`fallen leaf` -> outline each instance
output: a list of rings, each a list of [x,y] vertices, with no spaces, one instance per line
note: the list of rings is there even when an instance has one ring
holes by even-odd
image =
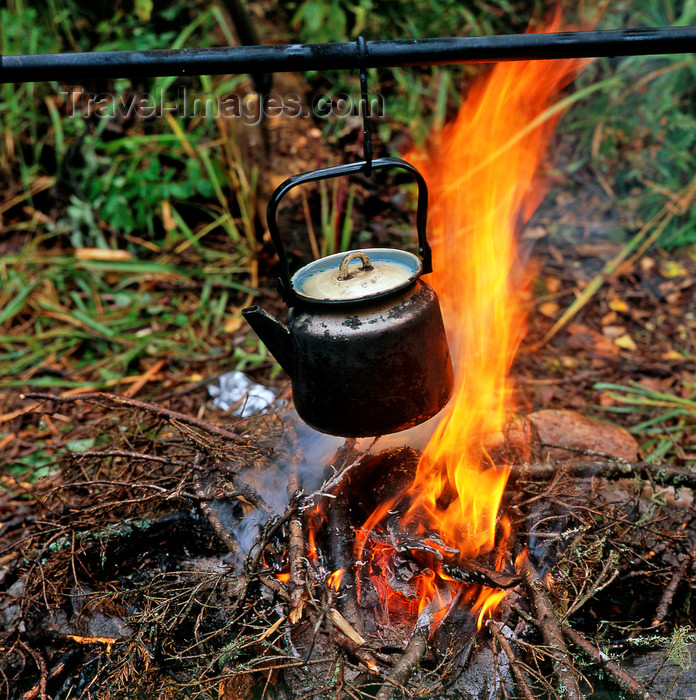
[[[615,311],[611,311],[601,318],[601,326],[617,324],[618,316]]]
[[[124,261],[131,260],[132,256],[130,252],[126,250],[114,249],[90,248],[79,248],[74,251],[76,259],[86,261]]]
[[[654,377],[644,377],[638,381],[638,384],[652,391],[663,393],[668,392],[673,382],[673,378],[661,379]]]
[[[544,279],[545,286],[548,292],[553,294],[558,292],[561,287],[561,281],[557,278],[549,276]]]
[[[612,339],[616,339],[622,336],[627,332],[625,326],[615,325],[606,325],[602,330],[603,335],[608,338]]]
[[[242,325],[242,319],[238,316],[231,316],[226,319],[224,326],[224,331],[227,333],[234,333],[239,330]]]
[[[679,262],[675,260],[667,260],[661,266],[660,271],[663,276],[669,279],[686,276],[688,273],[685,267]]]
[[[614,343],[619,347],[626,350],[633,351],[637,351],[637,346],[629,334],[625,334],[618,337],[614,338]]]
[[[611,310],[617,312],[627,312],[629,308],[627,303],[623,300],[616,297],[614,297],[608,300],[608,305]]]
[[[640,259],[640,267],[643,272],[648,272],[655,267],[656,263],[652,258],[645,256]]]
[[[539,312],[543,315],[547,317],[551,318],[555,317],[559,310],[559,305],[555,302],[548,301],[542,304],[538,307]]]
[[[567,340],[567,347],[574,350],[583,350],[592,356],[609,357],[618,357],[619,350],[610,339],[586,325],[581,323],[573,323],[568,326],[568,330],[570,334]]]
[[[604,392],[599,395],[598,400],[599,406],[606,407],[615,405],[615,401],[609,393]]]
[[[574,357],[568,356],[561,356],[561,363],[565,368],[569,369],[573,369],[577,368],[578,364],[578,360]]]

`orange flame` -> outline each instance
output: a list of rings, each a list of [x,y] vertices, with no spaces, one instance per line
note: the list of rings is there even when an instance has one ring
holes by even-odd
[[[425,175],[431,194],[429,229],[432,242],[434,272],[428,280],[439,295],[455,368],[456,382],[453,398],[422,456],[410,493],[412,504],[407,514],[407,520],[424,520],[437,531],[448,546],[457,548],[463,557],[474,558],[489,552],[495,547],[499,507],[510,468],[494,464],[485,448],[503,430],[511,389],[507,374],[524,331],[524,314],[521,296],[527,286],[515,243],[518,229],[537,207],[545,192],[536,176],[559,114],[555,111],[546,112],[558,91],[573,78],[582,62],[576,61],[507,62],[496,65],[487,78],[473,86],[455,121],[445,128],[428,151],[409,155]],[[473,608],[480,609],[479,625],[505,594],[484,588]],[[547,31],[558,31],[561,22],[558,15]]]
[[[500,441],[512,389],[507,375],[524,330],[525,318],[522,300],[529,282],[518,256],[516,241],[518,230],[540,203],[546,191],[537,175],[561,110],[552,107],[555,95],[572,80],[586,60],[500,63],[472,87],[456,119],[433,138],[431,147],[407,156],[427,178],[430,194],[429,237],[432,245],[434,272],[428,280],[439,296],[456,374],[454,395],[424,452],[407,496],[410,505],[402,523],[413,533],[437,532],[447,547],[457,549],[464,558],[476,558],[498,549],[494,565],[499,571],[504,567],[510,526],[498,513],[510,470],[509,465],[495,464],[486,447]],[[453,590],[461,590],[461,597],[478,616],[479,628],[507,593],[478,585],[463,589],[432,562],[436,571],[424,569],[418,582],[419,613],[429,606],[437,623]],[[360,559],[369,534],[394,504],[394,500],[375,509],[356,538],[356,554]],[[397,598],[388,593],[383,601],[383,584],[372,578],[384,605]],[[559,12],[544,31],[557,31],[562,27]]]
[[[327,581],[328,586],[338,593],[345,571],[344,569],[338,569],[333,572],[328,576]]]

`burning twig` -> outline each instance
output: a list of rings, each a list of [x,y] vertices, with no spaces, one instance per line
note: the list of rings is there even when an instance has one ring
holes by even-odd
[[[532,598],[537,614],[537,622],[545,642],[553,659],[554,672],[561,687],[565,689],[565,699],[570,700],[581,700],[582,697],[577,680],[573,672],[573,665],[563,638],[563,635],[545,587],[531,562],[527,559],[523,564],[524,583]]]
[[[348,510],[345,496],[341,493],[333,502],[328,515],[332,567],[334,571],[341,570],[343,574],[339,586],[342,594],[339,598],[341,610],[354,627],[363,632],[362,621],[358,606],[354,571],[352,565],[353,530],[345,526],[348,521]]]
[[[527,681],[512,648],[506,638],[500,630],[496,622],[489,619],[487,623],[488,627],[494,638],[500,645],[510,664],[510,667],[515,678],[516,687],[520,697],[526,700],[535,700],[534,696],[528,686]]]
[[[443,564],[442,568],[445,573],[451,576],[454,580],[469,583],[480,584],[491,588],[504,589],[512,588],[518,585],[522,580],[522,576],[505,572],[500,572],[486,567],[473,560],[465,559],[459,559],[455,565]]]
[[[429,627],[427,624],[423,625],[419,624],[411,637],[404,653],[394,667],[376,697],[376,700],[390,700],[392,692],[396,688],[401,686],[406,682],[422,660],[427,652],[428,648],[427,644]]]
[[[290,602],[290,595],[283,584],[275,578],[261,574],[258,577],[261,583],[274,593],[287,602]]]
[[[596,662],[602,665],[624,691],[641,700],[656,700],[656,698],[640,683],[634,679],[620,667],[617,663],[610,660],[608,656],[601,651],[568,626],[563,624],[562,630],[566,637],[577,647],[584,653]]]

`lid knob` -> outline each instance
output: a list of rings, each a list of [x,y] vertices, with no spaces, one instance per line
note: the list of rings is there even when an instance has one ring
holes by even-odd
[[[343,281],[351,279],[356,273],[349,273],[349,266],[352,261],[356,259],[360,259],[362,263],[360,270],[369,271],[374,269],[368,256],[364,251],[353,251],[344,256],[340,264],[337,279]]]

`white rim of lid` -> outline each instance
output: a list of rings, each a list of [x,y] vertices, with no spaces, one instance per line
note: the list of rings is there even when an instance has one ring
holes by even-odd
[[[368,248],[336,253],[314,261],[303,267],[294,274],[291,280],[293,292],[298,298],[315,303],[334,304],[347,304],[386,296],[409,286],[419,278],[422,272],[422,262],[419,257],[405,250],[386,248]],[[326,271],[335,271],[337,280],[341,262],[348,256],[362,257],[360,254],[368,256],[371,263],[378,265],[382,263],[389,263],[401,266],[406,270],[404,279],[387,288],[371,293],[349,298],[331,297],[321,297],[305,292],[303,288],[309,278]]]

